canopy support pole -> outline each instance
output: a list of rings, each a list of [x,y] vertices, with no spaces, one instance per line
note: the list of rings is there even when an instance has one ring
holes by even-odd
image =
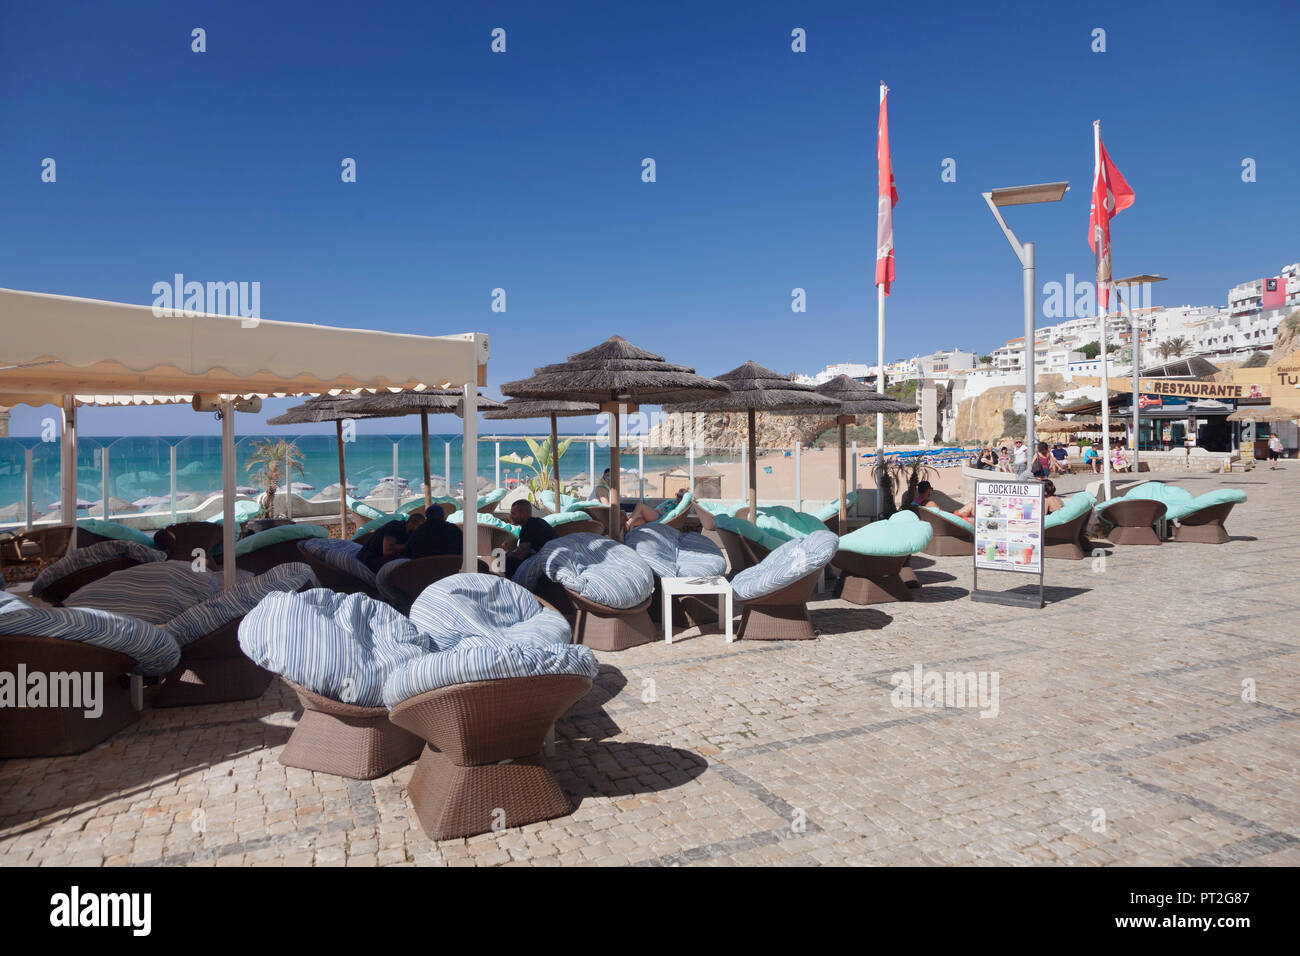
[[[757,494],[756,490],[758,449],[756,443],[756,414],[753,408],[747,410],[748,426],[748,445],[749,451],[748,474],[749,520],[755,522],[757,518]]]
[[[345,458],[342,420],[336,420],[337,453],[339,473],[340,517],[340,540],[348,541],[347,528],[347,487],[345,473]]]
[[[64,395],[63,400],[62,429],[61,498],[60,515],[63,523],[71,526],[68,548],[69,553],[77,547],[77,428],[77,409],[74,395]]]
[[[609,514],[609,537],[617,542],[622,540],[622,530],[620,496],[621,465],[620,460],[620,419],[619,404],[609,402],[610,430],[610,458],[611,484]]]
[[[839,489],[838,533],[843,536],[847,531],[847,491],[846,446],[846,425],[850,418],[846,416],[837,416],[839,453],[838,471]]]
[[[564,511],[561,495],[562,487],[560,480],[557,416],[553,411],[550,416],[552,452],[553,480],[553,491],[555,496],[556,514]]]
[[[474,573],[478,570],[477,545],[478,541],[477,524],[477,453],[478,449],[477,422],[478,413],[477,402],[478,381],[472,380],[464,385],[462,409],[463,429],[462,469],[464,486],[462,539],[463,572]],[[475,380],[478,375],[475,367]]]
[[[428,413],[426,409],[421,409],[421,427],[424,483],[425,487],[424,496],[426,509],[432,504],[431,485],[431,470],[429,440],[429,432]]]
[[[236,536],[234,498],[236,483],[236,457],[234,443],[234,401],[224,399],[221,404],[222,430],[223,517],[222,534],[223,541],[222,558],[224,588],[233,588],[236,583],[236,569],[235,540]]]

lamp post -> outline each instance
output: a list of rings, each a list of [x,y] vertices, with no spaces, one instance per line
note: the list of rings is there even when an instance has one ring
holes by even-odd
[[[1060,201],[1069,187],[1068,181],[993,189],[982,194],[992,213],[1022,265],[1025,333],[1026,441],[1028,452],[1032,456],[1035,439],[1034,387],[1035,383],[1035,245],[1031,242],[1021,244],[1005,222],[998,208],[1006,206]]]
[[[1131,356],[1132,368],[1132,431],[1133,437],[1132,460],[1132,471],[1135,476],[1139,470],[1139,381],[1141,354],[1140,349],[1140,330],[1137,316],[1133,314],[1131,301],[1121,297],[1128,312],[1132,342]],[[1117,287],[1125,287],[1140,286],[1166,280],[1164,276],[1143,274],[1115,280],[1111,283]]]

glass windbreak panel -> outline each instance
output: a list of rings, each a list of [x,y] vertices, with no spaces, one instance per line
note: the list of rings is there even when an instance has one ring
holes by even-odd
[[[33,467],[33,498],[35,523],[61,523],[61,441],[39,441],[32,445]]]
[[[147,436],[122,437],[106,445],[109,465],[109,518],[135,514],[166,515],[166,523],[170,523],[170,456],[171,444],[163,438]]]
[[[395,439],[399,449],[399,463],[402,475],[408,480],[407,488],[412,495],[423,498],[424,490],[424,445],[420,434],[400,436]],[[429,440],[431,493],[434,497],[445,495],[445,475],[443,465],[443,439],[439,436],[431,434]]]
[[[26,501],[26,449],[36,443],[30,439],[26,443],[10,438],[0,438],[0,527],[10,528],[27,524],[29,509],[34,513],[34,502]]]
[[[105,515],[104,506],[105,494],[109,484],[111,466],[110,457],[106,453],[107,444],[98,440],[79,437],[77,449],[77,506],[79,518],[90,517],[102,519]]]
[[[398,461],[394,467],[394,450],[397,446],[393,438],[385,435],[358,435],[353,441],[345,442],[346,470],[348,482],[357,486],[356,497],[376,508],[389,512],[418,496],[422,498],[422,466],[412,453],[402,456],[399,448]],[[333,481],[337,482],[337,462],[336,458]]]
[[[169,514],[174,506],[176,521],[204,520],[221,513],[222,471],[222,453],[220,436],[189,436],[176,444],[176,494],[174,502],[168,508]],[[170,480],[168,489],[159,494],[170,495]]]

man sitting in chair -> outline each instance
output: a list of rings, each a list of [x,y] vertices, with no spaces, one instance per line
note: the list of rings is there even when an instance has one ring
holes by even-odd
[[[430,505],[425,512],[426,521],[414,530],[410,530],[410,522],[408,521],[407,554],[411,559],[440,555],[460,555],[462,551],[463,535],[460,527],[446,521],[444,509],[439,505]],[[418,513],[412,513],[412,519]]]
[[[520,564],[530,556],[540,551],[545,544],[557,536],[553,527],[541,518],[533,516],[530,502],[524,499],[514,501],[510,511],[510,522],[521,527],[516,549],[506,554],[506,576],[512,579]]]

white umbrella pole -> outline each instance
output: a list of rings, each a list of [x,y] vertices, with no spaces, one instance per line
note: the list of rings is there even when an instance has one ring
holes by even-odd
[[[65,395],[63,402],[63,426],[61,451],[63,458],[61,468],[61,522],[72,527],[68,547],[69,552],[76,548],[77,528],[77,481],[76,477],[77,463],[77,409],[74,395]]]
[[[222,529],[223,545],[222,556],[224,587],[230,588],[236,585],[235,522],[234,498],[236,483],[236,458],[234,444],[234,402],[227,400],[221,403],[222,425],[223,524]]]
[[[463,409],[463,440],[462,467],[465,492],[465,503],[463,509],[463,572],[472,573],[477,572],[477,494],[477,414],[477,380],[464,385]]]

